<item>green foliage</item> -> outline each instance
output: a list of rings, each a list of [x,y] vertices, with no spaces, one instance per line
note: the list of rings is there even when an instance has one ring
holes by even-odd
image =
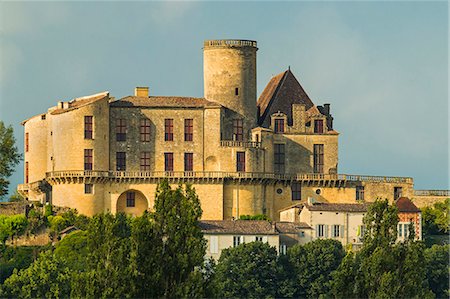
[[[0,240],[4,246],[6,239],[11,238],[13,241],[15,236],[18,236],[24,233],[26,229],[28,224],[28,219],[23,215],[20,214],[8,216],[4,215],[0,215]]]
[[[36,234],[46,223],[45,219],[41,212],[39,210],[35,209],[31,209],[28,213],[27,217],[28,221],[28,225],[27,230],[28,233]]]
[[[55,245],[54,255],[60,259],[64,259],[65,263],[71,270],[79,272],[84,271],[87,266],[87,257],[89,252],[87,246],[88,241],[87,236],[87,232],[83,231],[76,231],[71,233],[65,237],[59,242]]]
[[[267,215],[263,214],[258,214],[256,215],[240,215],[239,219],[242,220],[262,220],[271,221],[271,220]]]
[[[6,127],[3,121],[0,121],[0,199],[6,195],[8,191],[9,181],[8,179],[12,174],[16,165],[19,163],[22,158],[22,154],[20,154],[16,145],[16,141],[14,137],[13,130],[12,126]]]
[[[434,203],[433,207],[426,207],[422,209],[423,231],[425,238],[429,235],[442,234],[448,234],[450,230],[450,215],[449,210],[450,202],[450,198],[448,198],[443,202]]]
[[[53,209],[52,205],[48,204],[46,205],[45,206],[44,216],[46,217],[53,216]]]
[[[19,194],[17,190],[15,190],[13,194],[10,196],[8,201],[11,202],[21,202],[25,200],[25,198],[21,195]]]
[[[318,239],[302,246],[297,245],[289,249],[287,255],[289,262],[288,266],[291,273],[295,273],[294,278],[295,286],[294,297],[308,297],[317,298],[321,296],[326,296],[330,291],[330,287],[329,283],[331,279],[331,273],[338,268],[345,254],[342,245],[339,241],[328,239]]]
[[[277,295],[277,253],[274,247],[270,247],[267,243],[256,242],[242,244],[236,247],[223,250],[216,268],[215,279],[214,279],[217,290],[216,296],[228,298],[275,298]]]
[[[450,256],[450,245],[434,245],[430,248],[427,248],[424,253],[426,264],[426,271],[429,284],[430,288],[437,298],[449,298],[450,294],[450,289],[449,284],[450,276],[449,278],[450,268],[449,264]]]

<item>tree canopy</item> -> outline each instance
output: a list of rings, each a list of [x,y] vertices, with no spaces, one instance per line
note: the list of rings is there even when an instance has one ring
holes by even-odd
[[[12,126],[5,126],[4,122],[0,120],[0,198],[4,197],[8,192],[9,181],[8,179],[12,174],[16,166],[22,158],[22,154],[20,154],[18,148],[17,148]]]

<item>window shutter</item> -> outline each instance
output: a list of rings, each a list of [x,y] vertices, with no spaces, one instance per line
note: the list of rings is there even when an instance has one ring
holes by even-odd
[[[343,238],[344,236],[344,225],[341,225],[340,228],[340,237]]]
[[[210,239],[210,253],[218,253],[218,236],[211,236]]]
[[[324,237],[327,238],[329,237],[328,233],[328,229],[329,225],[324,225]]]
[[[319,226],[318,223],[315,227],[316,233],[316,238],[320,237],[319,236]]]
[[[240,236],[240,244],[244,243],[244,236]]]

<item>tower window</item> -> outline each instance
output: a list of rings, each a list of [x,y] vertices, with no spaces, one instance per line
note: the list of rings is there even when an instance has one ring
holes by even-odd
[[[293,182],[291,186],[291,190],[292,200],[301,200],[301,183],[299,182]]]
[[[85,187],[84,189],[84,193],[87,194],[92,194],[93,192],[93,184],[85,184],[84,187]]]
[[[274,129],[275,133],[284,133],[285,129],[285,126],[284,119],[275,119],[275,124]]]
[[[187,141],[193,141],[193,119],[185,119],[185,125],[184,140]]]
[[[135,192],[127,192],[126,195],[126,206],[129,207],[135,207]]]
[[[245,152],[237,152],[236,166],[237,172],[245,172]]]
[[[173,171],[173,153],[164,153],[165,161],[165,171]]]
[[[150,171],[150,152],[141,152],[140,159],[140,170],[143,171]]]
[[[364,200],[364,186],[356,186],[356,200]]]
[[[193,153],[185,153],[184,156],[184,171],[193,171]]]
[[[140,138],[141,142],[149,142],[150,140],[150,120],[146,118],[142,118],[140,122]]]
[[[243,120],[241,119],[234,119],[233,122],[233,140],[238,141],[242,141],[243,139]]]
[[[93,116],[84,116],[84,138],[87,139],[93,139]]]
[[[116,141],[126,141],[126,137],[127,129],[126,120],[124,119],[117,119],[116,122]]]
[[[28,152],[29,150],[29,133],[27,133],[29,132],[25,133],[25,151]]]
[[[324,133],[323,120],[314,120],[314,133]]]
[[[25,183],[29,183],[29,162],[25,162]]]
[[[92,170],[93,168],[93,149],[84,149],[84,170]]]
[[[41,120],[46,120],[46,115],[44,114],[42,115],[41,116]]]
[[[125,171],[126,169],[126,153],[124,152],[116,152],[116,170],[119,171]]]
[[[324,159],[324,145],[322,144],[314,144],[313,155],[313,162],[314,166],[313,169],[314,173],[323,173]]]
[[[235,95],[238,96],[239,94],[239,89],[237,86],[235,89]]]
[[[165,119],[165,141],[173,141],[173,119]]]
[[[402,187],[394,187],[394,200],[396,200],[400,198],[401,196],[402,198]]]
[[[285,173],[285,144],[274,144],[274,172],[277,173]]]

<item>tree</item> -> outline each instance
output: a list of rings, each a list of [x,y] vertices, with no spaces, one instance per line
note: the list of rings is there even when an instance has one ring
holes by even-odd
[[[438,202],[433,205],[433,207],[426,207],[422,209],[423,228],[424,236],[426,237],[430,235],[441,234],[448,234],[450,227],[450,215],[449,210],[450,202],[450,198],[448,198],[443,202]]]
[[[449,279],[449,274],[450,270],[449,261],[450,257],[449,255],[450,249],[450,245],[434,245],[430,248],[425,249],[426,271],[429,284],[430,288],[437,298],[449,298],[450,294]]]
[[[16,145],[15,146],[16,141],[13,132],[12,126],[6,127],[2,120],[0,123],[0,199],[8,193],[9,180],[8,179],[12,174],[16,165],[19,163],[22,158],[22,154],[20,154]]]
[[[8,201],[11,202],[21,202],[25,200],[25,198],[19,193],[18,192],[16,189],[13,194],[10,196]]]
[[[215,277],[215,283],[217,288],[217,292],[216,296],[220,298],[275,298],[277,294],[277,253],[275,248],[270,246],[266,243],[258,242],[245,243],[233,248],[224,249],[222,252],[216,268]]]
[[[319,239],[301,246],[302,245],[296,245],[289,249],[287,255],[292,268],[292,274],[294,272],[296,289],[293,297],[310,298],[317,298],[321,296],[326,296],[330,291],[330,287],[329,283],[331,279],[331,273],[338,268],[345,254],[341,243],[337,240],[325,239]]]
[[[62,259],[64,259],[66,266],[73,271],[81,272],[85,270],[87,266],[87,257],[89,253],[87,246],[88,240],[86,231],[76,231],[71,233],[64,238],[56,244],[54,252],[55,257]]]

